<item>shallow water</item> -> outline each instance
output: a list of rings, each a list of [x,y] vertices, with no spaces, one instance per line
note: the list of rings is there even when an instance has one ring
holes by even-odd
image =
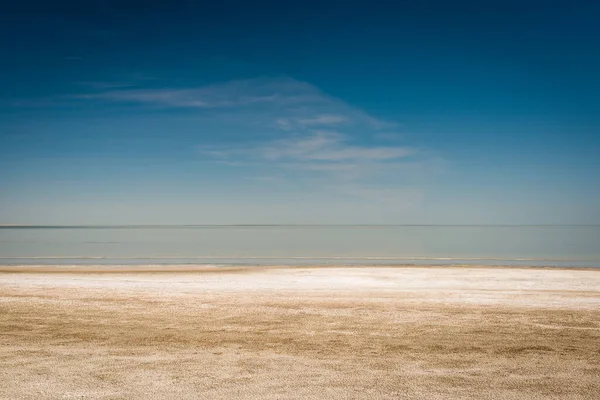
[[[186,263],[235,264],[452,264],[600,266],[600,226],[561,226],[184,226],[70,227],[0,227],[0,264],[182,264]]]

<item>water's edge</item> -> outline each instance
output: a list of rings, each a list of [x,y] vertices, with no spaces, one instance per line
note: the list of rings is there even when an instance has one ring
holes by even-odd
[[[239,266],[365,266],[464,266],[515,267],[527,267],[588,268],[600,268],[600,263],[596,261],[532,259],[516,259],[512,260],[500,259],[470,258],[461,259],[455,258],[408,258],[370,257],[360,258],[338,257],[325,258],[295,257],[286,258],[264,257],[251,257],[227,258],[223,257],[207,258],[115,258],[93,257],[78,258],[74,257],[29,257],[0,259],[0,266],[93,266],[160,266],[164,267],[173,266],[207,266],[216,267]]]

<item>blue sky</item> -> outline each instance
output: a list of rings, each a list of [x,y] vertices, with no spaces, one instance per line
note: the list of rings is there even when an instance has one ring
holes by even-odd
[[[4,61],[0,66],[0,223],[55,224],[201,224],[272,223],[509,224],[600,223],[600,53],[598,49],[600,8],[596,2],[571,1],[435,2],[274,2],[224,2],[219,5],[188,1],[161,2],[143,1],[40,2],[26,1],[1,7],[0,34]]]

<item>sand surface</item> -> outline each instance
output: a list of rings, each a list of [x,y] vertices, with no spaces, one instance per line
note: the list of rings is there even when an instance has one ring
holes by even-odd
[[[183,268],[167,271],[158,267],[140,267],[127,270],[103,267],[33,267],[0,267],[0,399],[460,399],[600,399],[600,270],[418,267],[406,268],[365,267],[337,268]]]

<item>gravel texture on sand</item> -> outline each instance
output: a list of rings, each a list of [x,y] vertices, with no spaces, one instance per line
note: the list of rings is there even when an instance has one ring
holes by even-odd
[[[266,267],[78,267],[0,267],[0,399],[481,399],[600,399],[600,270],[449,267]]]

